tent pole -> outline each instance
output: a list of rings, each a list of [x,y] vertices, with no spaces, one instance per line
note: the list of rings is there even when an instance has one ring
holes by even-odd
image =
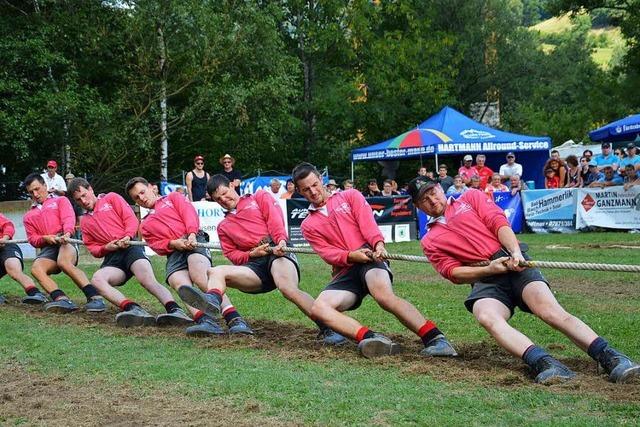
[[[354,179],[354,163],[352,160],[351,165],[351,180],[353,183]]]
[[[439,165],[438,164],[438,154],[436,151],[435,156],[435,173],[437,173]]]

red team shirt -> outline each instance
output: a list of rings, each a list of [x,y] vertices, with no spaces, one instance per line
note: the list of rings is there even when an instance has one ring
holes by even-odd
[[[104,257],[109,251],[105,250],[104,246],[110,242],[128,236],[132,238],[135,237],[138,227],[138,221],[133,211],[126,201],[119,195],[115,193],[109,193],[99,195],[93,211],[87,213],[81,217],[80,224],[82,231],[84,244],[93,256],[99,258]]]
[[[75,230],[75,214],[69,200],[65,197],[50,197],[45,200],[43,204],[39,205],[34,203],[31,208],[24,216],[23,221],[28,240],[31,245],[38,248],[46,246],[42,236],[47,235],[56,235],[60,233],[68,233],[72,234]]]
[[[497,235],[501,227],[510,225],[503,211],[489,198],[483,193],[478,190],[470,189],[457,199],[449,198],[448,203],[443,216],[431,221],[428,232],[421,241],[423,251],[436,271],[447,279],[455,283],[451,273],[453,269],[464,265],[487,260],[501,248]]]
[[[228,213],[218,226],[217,230],[224,256],[236,265],[242,265],[249,261],[249,252],[260,243],[263,238],[270,236],[274,243],[278,243],[282,240],[287,240],[288,236],[284,226],[284,217],[277,201],[265,191],[261,190],[252,195],[246,195],[240,198],[235,210]]]
[[[142,220],[141,231],[143,237],[149,246],[158,254],[164,256],[168,255],[175,250],[169,248],[170,241],[182,238],[192,233],[198,233],[199,229],[199,220],[197,212],[191,203],[182,195],[176,192],[169,193],[169,195],[159,198],[156,202],[151,212]]]
[[[365,244],[369,244],[373,249],[378,242],[385,241],[374,219],[372,209],[359,191],[353,189],[333,194],[329,197],[325,206],[328,216],[321,212],[320,208],[310,207],[309,214],[302,223],[301,227],[303,235],[317,254],[327,263],[336,267],[348,267],[352,265],[347,260],[349,252],[362,248]]]
[[[494,173],[489,167],[485,166],[480,169],[478,166],[475,166],[476,173],[480,178],[480,188],[484,190]]]
[[[0,238],[7,236],[11,239],[12,239],[15,233],[15,228],[13,224],[8,218],[1,214],[0,215]]]

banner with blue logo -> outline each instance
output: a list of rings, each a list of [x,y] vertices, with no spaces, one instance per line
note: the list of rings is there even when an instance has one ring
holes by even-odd
[[[509,221],[514,232],[519,233],[522,231],[524,222],[524,216],[520,193],[513,195],[509,192],[494,192],[493,195],[494,202],[505,212],[505,215]],[[422,211],[418,210],[419,237],[421,238],[427,233],[426,225],[429,220],[429,216]],[[451,196],[457,199],[461,195],[459,194]]]
[[[572,233],[576,232],[576,189],[550,189],[546,190],[530,190],[522,192],[523,208],[525,218],[528,225],[534,233]]]

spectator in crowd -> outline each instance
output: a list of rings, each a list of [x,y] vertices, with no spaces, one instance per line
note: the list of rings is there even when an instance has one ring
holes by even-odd
[[[188,197],[187,192],[185,188],[181,186],[177,186],[174,191],[180,194],[187,199],[188,199]]]
[[[560,181],[559,177],[553,169],[553,168],[549,167],[544,170],[545,176],[545,188],[548,189],[556,189],[560,187]]]
[[[582,187],[582,182],[581,169],[578,163],[578,158],[574,155],[570,155],[566,157],[567,168],[567,185],[564,187],[573,188],[577,188]]]
[[[348,179],[347,179],[343,181],[343,190],[346,191],[354,188],[354,184],[352,180]]]
[[[160,194],[160,192],[158,184],[154,183],[152,183],[151,186],[153,193],[157,196],[161,195]]]
[[[593,156],[593,152],[591,150],[587,149],[583,151],[583,157],[586,157],[587,159],[587,164],[590,161]]]
[[[611,144],[608,142],[603,142],[601,145],[602,154],[597,155],[593,158],[596,162],[598,166],[598,170],[603,173],[604,167],[610,165],[615,172],[618,168],[619,162],[619,158],[614,155],[611,149]]]
[[[603,173],[598,171],[597,164],[593,159],[589,161],[588,166],[589,171],[586,177],[583,181],[583,186],[586,187],[599,180],[604,177]]]
[[[550,159],[556,160],[560,162],[562,162],[559,151],[555,149],[550,151]]]
[[[501,175],[498,173],[494,173],[489,184],[485,187],[485,192],[489,194],[493,194],[495,192],[505,192],[510,191],[508,187],[502,183]]]
[[[41,175],[45,182],[47,189],[48,193],[57,196],[64,196],[67,190],[67,187],[64,178],[57,173],[58,163],[54,160],[49,160],[47,163],[47,171]]]
[[[393,191],[392,184],[392,180],[388,179],[383,182],[383,189],[381,193],[382,196],[387,197],[395,196],[400,195],[397,191]]]
[[[194,168],[186,174],[185,180],[187,189],[187,195],[189,200],[193,202],[196,201],[203,201],[207,199],[206,186],[210,176],[204,169],[204,157],[198,154],[194,159]]]
[[[637,153],[637,149],[634,142],[630,142],[627,146],[627,155],[624,159],[620,160],[619,166],[622,168],[629,164],[633,165],[636,170],[640,170],[640,157]]]
[[[223,170],[219,172],[226,177],[231,183],[236,191],[239,193],[240,183],[241,185],[242,174],[238,169],[234,169],[235,163],[235,158],[228,154],[226,154],[219,159],[219,163],[223,166]]]
[[[401,194],[398,188],[398,184],[395,180],[391,180],[391,185],[392,191],[394,191],[398,193],[399,194]]]
[[[446,194],[448,196],[456,194],[462,194],[468,190],[467,186],[464,183],[461,176],[460,175],[456,175],[453,179],[453,185],[450,186],[447,191]]]
[[[567,177],[566,167],[563,162],[557,159],[551,158],[547,160],[547,161],[543,169],[546,178],[546,169],[552,169],[555,175],[558,179],[558,186],[553,188],[560,188],[565,186]]]
[[[623,147],[621,147],[614,150],[614,154],[619,160],[618,164],[620,165],[620,161],[621,161],[626,157],[627,157],[625,150]]]
[[[275,200],[279,200],[281,197],[286,191],[282,186],[280,180],[276,178],[272,178],[270,182],[270,187],[266,192],[272,196]]]
[[[477,175],[473,175],[470,180],[469,189],[476,189],[481,190],[480,185],[481,181],[479,176]]]
[[[580,159],[580,174],[582,181],[581,186],[585,186],[585,182],[589,173],[589,161],[590,161],[587,157],[583,156]]]
[[[290,199],[292,198],[295,191],[295,186],[292,181],[293,180],[289,179],[286,182],[286,191],[282,194],[280,198],[283,199]]]
[[[627,164],[624,169],[625,169],[624,184],[624,189],[627,190],[632,186],[640,184],[640,172],[635,169],[633,165]]]
[[[68,188],[69,183],[75,178],[75,175],[71,173],[67,173],[67,175],[65,177],[65,182]]]
[[[81,217],[83,213],[83,209],[77,204],[75,200],[71,195],[66,195],[70,202],[74,211],[76,218],[76,231],[72,237],[80,239],[79,229],[78,228],[80,215]],[[67,188],[72,180],[75,178],[75,175],[69,172],[65,177]]]
[[[462,178],[464,185],[470,185],[471,177],[477,174],[476,170],[472,165],[473,159],[471,155],[465,155],[463,159],[463,165],[458,170],[458,175]]]
[[[492,169],[487,166],[485,166],[486,156],[482,154],[478,154],[476,157],[476,163],[475,170],[476,168],[476,173],[480,178],[480,189],[484,190],[488,184],[494,173]]]
[[[623,185],[624,181],[622,177],[615,171],[611,165],[606,165],[603,169],[604,176],[589,185],[589,187],[596,188],[603,188],[611,186]]]
[[[522,176],[523,172],[523,168],[521,164],[515,162],[515,155],[512,151],[506,154],[506,163],[500,166],[499,173],[503,181],[509,180],[511,176],[516,175]]]
[[[399,190],[400,194],[403,195],[407,195],[408,193],[408,187],[409,185],[406,181]]]
[[[374,179],[370,179],[367,185],[367,189],[364,191],[362,193],[364,197],[374,197],[382,195],[378,187],[377,181]]]
[[[421,166],[418,170],[418,176],[423,176],[424,178],[427,174],[427,168],[423,166]]]
[[[521,191],[527,190],[528,188],[526,184],[521,179],[520,175],[516,174],[510,177],[510,186],[509,190],[510,190],[512,196],[515,196],[515,194]]]
[[[340,191],[339,186],[338,188],[337,182],[333,179],[329,179],[329,180],[326,186],[327,190],[328,191],[330,195],[332,195]]]
[[[426,178],[427,178],[431,180],[435,180],[434,176],[434,172],[428,170],[426,174]]]
[[[436,181],[440,183],[441,186],[445,192],[453,185],[453,178],[450,176],[448,176],[448,170],[446,165],[444,164],[440,164],[438,170],[438,176],[436,180]]]

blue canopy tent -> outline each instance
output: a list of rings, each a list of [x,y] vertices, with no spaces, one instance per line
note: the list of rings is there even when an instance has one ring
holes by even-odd
[[[612,142],[623,141],[640,141],[640,114],[636,114],[613,122],[590,132],[589,135],[590,139],[597,142],[604,141]]]
[[[523,164],[523,179],[536,181],[536,188],[543,187],[544,179],[542,169],[547,158],[552,140],[548,137],[528,136],[511,133],[494,129],[477,122],[450,107],[444,107],[441,111],[417,126],[417,129],[380,143],[352,150],[352,175],[354,161],[399,159],[401,158],[414,158],[426,155],[435,155],[436,166],[438,162],[438,155],[459,156],[478,153],[487,155],[487,165],[497,172],[501,164],[506,162],[505,156],[507,152],[514,152],[518,163]],[[404,146],[399,142],[403,136],[418,132],[434,136],[422,139],[419,146],[415,140]]]

